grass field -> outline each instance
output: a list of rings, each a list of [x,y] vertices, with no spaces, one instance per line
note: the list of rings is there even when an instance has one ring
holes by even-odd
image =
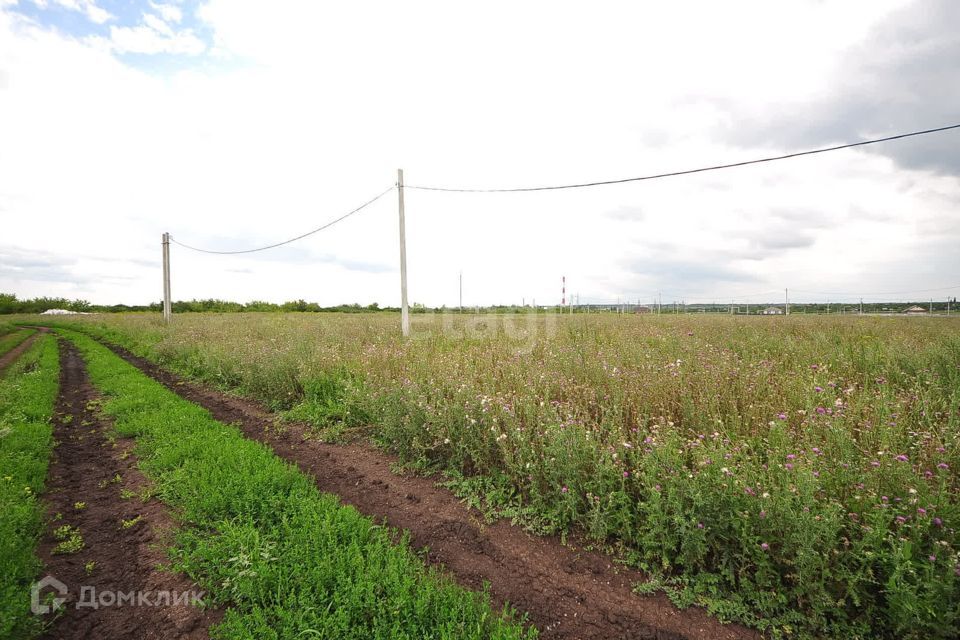
[[[50,421],[57,392],[58,366],[56,342],[53,337],[41,337],[0,379],[0,515],[0,594],[0,638],[28,638],[40,628],[30,613],[29,589],[42,567],[34,549],[44,527],[42,506],[38,497],[43,493],[49,456],[53,445]]]
[[[177,534],[173,566],[197,581],[212,597],[212,602],[228,608],[223,622],[211,630],[211,637],[264,639],[301,637],[360,638],[533,638],[537,633],[492,611],[485,595],[468,592],[423,563],[394,533],[318,491],[309,478],[262,446],[242,437],[238,430],[213,420],[206,411],[174,395],[86,336],[71,333],[67,336],[81,349],[94,385],[107,395],[102,411],[113,417],[118,435],[136,438],[140,466],[155,484],[158,496],[176,510],[184,527]]]
[[[368,437],[420,470],[446,472],[455,491],[491,514],[506,515],[541,533],[578,530],[617,551],[654,577],[641,590],[664,588],[678,604],[702,604],[718,615],[786,636],[954,638],[960,621],[960,493],[960,322],[946,318],[849,317],[705,318],[695,316],[629,317],[608,316],[435,318],[415,315],[415,339],[403,343],[397,335],[397,319],[386,314],[179,315],[168,329],[152,315],[102,316],[68,320],[172,369],[259,400],[295,419],[310,421],[325,438]]]

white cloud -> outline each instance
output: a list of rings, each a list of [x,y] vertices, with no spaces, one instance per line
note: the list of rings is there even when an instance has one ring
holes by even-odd
[[[104,9],[97,5],[94,0],[51,0],[56,4],[64,8],[80,12],[87,16],[88,19],[97,24],[103,24],[115,17]],[[43,8],[47,6],[47,0],[33,0],[38,7]]]
[[[164,21],[178,23],[182,20],[182,11],[178,6],[170,4],[157,3],[149,2],[150,6],[159,13]]]
[[[731,115],[747,104],[760,111],[832,91],[830,70],[900,3],[748,3],[741,12],[713,3],[647,6],[630,3],[487,3],[482,10],[446,3],[241,3],[213,0],[202,9],[219,49],[246,63],[238,68],[201,67],[157,78],[120,64],[112,52],[202,52],[203,42],[163,34],[158,17],[137,27],[113,27],[110,41],[82,43],[28,26],[14,27],[12,15],[0,11],[0,68],[8,79],[0,96],[0,207],[5,243],[67,257],[80,253],[118,260],[107,266],[65,261],[55,281],[0,273],[0,288],[24,295],[78,295],[99,302],[142,302],[159,298],[158,271],[132,261],[156,259],[163,230],[190,244],[225,248],[254,246],[292,237],[350,210],[391,184],[397,166],[405,167],[407,183],[470,186],[544,184],[624,177],[796,150],[796,141],[775,131],[749,145],[729,143],[727,132],[752,126]],[[960,196],[957,179],[897,166],[887,158],[857,150],[711,174],[577,191],[472,195],[407,191],[407,225],[411,299],[429,304],[456,303],[458,271],[464,270],[464,303],[558,301],[561,275],[583,299],[649,298],[657,290],[706,300],[765,290],[880,291],[937,287],[960,283],[960,257],[943,249],[960,236],[953,218]],[[248,256],[205,256],[173,247],[174,296],[397,303],[398,273],[381,269],[397,262],[396,198],[391,194],[362,213],[290,247]],[[96,279],[105,269],[133,280]]]
[[[198,55],[206,51],[206,44],[189,30],[174,32],[167,24],[150,14],[145,14],[143,25],[132,27],[123,27],[111,26],[109,40],[97,37],[90,39],[119,53],[158,54],[162,53],[192,55]]]

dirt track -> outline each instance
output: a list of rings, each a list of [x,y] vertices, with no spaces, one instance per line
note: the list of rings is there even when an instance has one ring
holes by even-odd
[[[390,471],[393,458],[366,446],[323,444],[305,437],[305,427],[291,424],[280,434],[273,426],[276,417],[254,403],[186,382],[152,363],[108,344],[116,353],[181,396],[208,409],[218,420],[239,425],[247,437],[264,443],[314,477],[320,490],[336,494],[365,514],[409,532],[414,548],[429,547],[429,561],[442,563],[460,584],[477,589],[489,582],[492,599],[499,605],[507,602],[526,614],[545,639],[729,639],[761,638],[760,634],[737,625],[723,625],[700,609],[677,610],[665,596],[638,596],[631,591],[631,584],[643,578],[641,574],[618,567],[603,555],[563,546],[556,538],[537,538],[504,521],[487,525],[448,491],[435,486],[433,479],[399,476]]]
[[[0,374],[26,351],[27,351],[40,334],[50,330],[46,328],[38,328],[39,333],[35,333],[18,345],[0,357]]]
[[[148,592],[146,602],[156,602],[159,592],[200,592],[185,576],[157,568],[166,562],[164,536],[174,525],[164,505],[153,498],[145,502],[138,496],[123,498],[120,491],[139,492],[149,485],[136,468],[136,458],[128,452],[134,447],[131,440],[117,439],[114,445],[107,436],[113,428],[97,414],[99,397],[88,378],[81,356],[66,340],[60,340],[60,390],[55,413],[54,439],[58,442],[48,472],[46,499],[50,524],[39,551],[46,575],[54,576],[70,588],[62,615],[43,637],[49,639],[173,639],[196,640],[207,637],[207,627],[219,619],[220,613],[191,606],[132,606],[76,607],[83,586],[94,587],[97,592]],[[72,554],[52,554],[57,543],[52,531],[65,524],[80,528],[84,549]],[[121,521],[135,524],[124,528]]]

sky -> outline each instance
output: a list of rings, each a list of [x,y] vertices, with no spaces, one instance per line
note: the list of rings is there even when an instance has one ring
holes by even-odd
[[[143,304],[161,299],[161,233],[192,246],[218,250],[246,249],[283,241],[340,217],[390,187],[402,167],[407,185],[477,188],[525,187],[616,179],[738,161],[960,123],[960,4],[950,0],[827,3],[813,0],[709,2],[408,2],[0,0],[0,292],[79,298],[102,304]],[[410,303],[457,306],[461,272],[464,305],[558,303],[564,276],[568,295],[584,302],[776,302],[789,287],[791,301],[941,300],[960,293],[960,130],[732,170],[585,189],[522,193],[447,193],[405,189]],[[362,211],[315,235],[277,249],[244,255],[210,255],[171,246],[172,297],[398,305],[400,294],[397,194],[392,191]]]

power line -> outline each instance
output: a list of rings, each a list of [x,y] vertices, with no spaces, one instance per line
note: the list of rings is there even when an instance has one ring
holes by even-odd
[[[637,177],[562,185],[508,188],[453,188],[426,186],[406,185],[406,188],[431,191],[473,193],[527,192],[581,188],[650,180],[738,167],[781,160],[863,146],[946,131],[960,128],[960,123],[942,127],[906,133],[875,139],[823,148],[739,162]]]
[[[171,236],[170,241],[184,248],[199,252],[213,254],[239,254],[252,253],[282,246],[296,241],[317,233],[334,225],[359,212],[375,202],[394,189],[396,185],[392,185],[375,197],[349,212],[317,228],[296,237],[280,242],[262,247],[250,249],[225,251],[204,249],[195,247],[179,242]]]

